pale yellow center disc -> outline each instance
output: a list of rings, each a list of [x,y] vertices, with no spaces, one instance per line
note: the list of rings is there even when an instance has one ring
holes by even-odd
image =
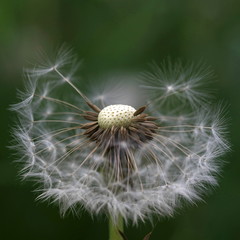
[[[102,109],[98,116],[98,123],[100,127],[106,129],[106,128],[110,128],[113,126],[122,127],[120,126],[126,127],[130,125],[131,121],[131,120],[134,116],[134,112],[136,111],[133,107],[126,105],[117,104],[115,105],[110,105]]]

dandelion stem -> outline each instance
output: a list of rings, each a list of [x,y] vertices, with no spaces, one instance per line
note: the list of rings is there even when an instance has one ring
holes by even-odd
[[[109,217],[109,240],[123,240],[123,239],[119,232],[120,230],[123,233],[124,230],[123,219],[122,217],[119,217],[117,223],[114,223],[111,217]]]

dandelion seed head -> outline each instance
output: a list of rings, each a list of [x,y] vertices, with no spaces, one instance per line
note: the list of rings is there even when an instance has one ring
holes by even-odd
[[[98,116],[98,123],[100,127],[106,129],[104,128],[119,127],[125,127],[129,126],[134,115],[134,112],[136,112],[136,109],[127,105],[117,104],[115,105],[111,105],[106,107],[102,109]]]
[[[209,78],[209,73],[198,66],[166,63],[162,67],[155,66],[152,72],[145,73],[141,81],[141,89],[136,99],[132,95],[129,89],[134,89],[134,94],[139,87],[139,83],[128,89],[125,82],[122,89],[112,83],[117,89],[107,87],[101,91],[95,90],[98,94],[88,98],[83,93],[79,83],[73,81],[73,74],[76,70],[75,63],[69,55],[69,51],[60,50],[56,60],[33,69],[27,76],[28,80],[25,91],[20,92],[21,102],[13,105],[12,109],[18,113],[19,125],[14,129],[15,147],[19,150],[20,156],[19,160],[23,165],[21,173],[24,178],[31,178],[39,183],[39,199],[49,199],[54,203],[58,203],[62,214],[69,210],[76,212],[84,206],[92,215],[104,214],[109,215],[117,222],[117,217],[122,216],[126,222],[131,221],[136,224],[140,221],[151,220],[153,215],[164,216],[172,216],[184,200],[192,203],[201,198],[202,194],[206,192],[206,186],[217,184],[216,177],[219,171],[221,164],[219,157],[229,150],[229,144],[225,137],[226,129],[226,123],[224,115],[224,108],[220,103],[213,108],[209,103],[210,99],[203,88],[205,78]],[[133,97],[135,103],[130,101]]]

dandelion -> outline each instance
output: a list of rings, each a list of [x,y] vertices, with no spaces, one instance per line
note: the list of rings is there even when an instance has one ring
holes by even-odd
[[[219,171],[220,162],[216,160],[228,150],[228,144],[224,137],[225,133],[225,123],[223,115],[223,107],[219,105],[215,107],[211,106],[208,94],[201,90],[206,80],[212,75],[199,65],[164,64],[160,67],[154,66],[152,72],[141,74],[141,84],[136,84],[136,90],[139,86],[146,92],[140,96],[146,105],[122,104],[121,100],[116,104],[107,101],[107,93],[113,98],[114,94],[111,89],[97,97],[88,98],[74,82],[74,62],[67,51],[60,51],[55,61],[27,72],[28,79],[25,91],[20,93],[21,102],[11,107],[18,112],[19,123],[13,134],[17,142],[16,146],[21,154],[20,160],[23,164],[22,174],[24,178],[32,178],[39,183],[39,199],[48,199],[59,204],[62,215],[68,210],[76,211],[82,207],[86,208],[92,215],[105,214],[122,232],[121,218],[126,223],[130,221],[135,225],[140,221],[151,220],[152,216],[172,216],[183,200],[193,202],[200,199],[208,185],[217,185],[216,176]]]

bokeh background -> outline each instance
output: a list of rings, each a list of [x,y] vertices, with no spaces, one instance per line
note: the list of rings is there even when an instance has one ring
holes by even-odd
[[[223,99],[228,103],[229,129],[229,137],[232,144],[232,151],[225,159],[226,163],[219,179],[219,186],[201,202],[194,206],[187,206],[177,212],[174,218],[168,219],[162,219],[156,224],[151,239],[163,240],[234,240],[240,239],[240,158],[240,14],[240,1],[235,0],[80,0],[0,0],[0,7],[0,117],[1,135],[0,150],[0,238],[4,240],[17,239],[52,240],[57,239],[80,240],[107,239],[107,221],[103,218],[99,219],[91,217],[83,211],[81,216],[77,217],[70,214],[63,219],[59,216],[58,207],[35,201],[34,184],[30,182],[21,182],[18,176],[18,170],[11,152],[7,147],[10,143],[10,130],[15,115],[7,110],[9,105],[16,102],[16,89],[21,89],[23,85],[22,69],[29,64],[30,59],[40,50],[51,51],[64,43],[73,47],[76,54],[85,61],[82,70],[86,85],[91,79],[116,70],[133,71],[146,69],[149,62],[154,61],[158,63],[169,56],[173,59],[178,58],[198,62],[202,60],[214,69],[216,79],[217,99]],[[128,227],[126,233],[130,240],[139,240],[152,229],[151,224],[141,224],[137,227]]]

